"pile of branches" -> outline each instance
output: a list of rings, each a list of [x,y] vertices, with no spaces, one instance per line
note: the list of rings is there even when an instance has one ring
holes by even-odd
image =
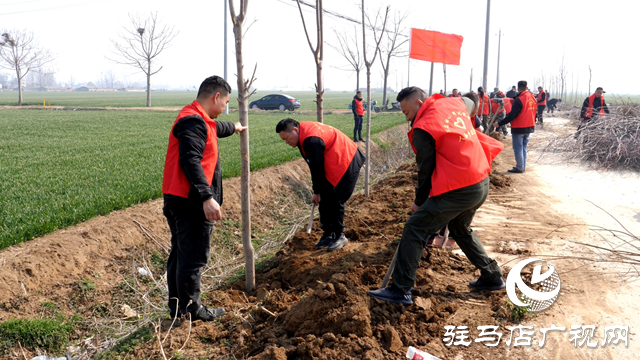
[[[576,132],[559,136],[553,140],[549,147],[558,150],[566,152],[573,159],[591,162],[598,168],[640,170],[640,104],[626,103],[610,108],[611,113],[603,117],[595,117],[587,123],[583,123]]]

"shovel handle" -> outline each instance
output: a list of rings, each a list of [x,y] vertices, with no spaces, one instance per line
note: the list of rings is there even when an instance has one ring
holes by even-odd
[[[315,206],[316,208],[316,203],[312,203],[312,207],[310,216],[307,228],[307,233],[311,233],[313,220],[314,216]]]

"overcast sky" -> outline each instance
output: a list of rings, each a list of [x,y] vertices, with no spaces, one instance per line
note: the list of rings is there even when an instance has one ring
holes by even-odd
[[[0,28],[32,30],[40,45],[49,49],[55,54],[56,79],[63,84],[72,77],[77,82],[97,81],[101,73],[111,70],[123,78],[144,83],[144,75],[135,69],[116,65],[107,59],[113,48],[111,41],[124,26],[131,26],[128,14],[145,16],[154,11],[162,23],[173,26],[179,34],[157,60],[164,68],[152,78],[152,85],[170,88],[197,87],[204,78],[213,74],[223,75],[224,0],[195,1],[103,0],[0,0]],[[640,73],[636,67],[638,50],[636,28],[638,3],[634,1],[581,1],[547,0],[525,1],[491,0],[491,9],[487,83],[490,90],[496,85],[498,42],[498,30],[502,30],[499,87],[505,91],[521,79],[529,81],[529,88],[538,88],[535,79],[557,77],[563,53],[569,90],[577,85],[582,93],[587,91],[590,65],[592,70],[591,90],[600,85],[610,94],[636,94]],[[250,70],[257,63],[256,86],[260,91],[281,88],[292,90],[311,90],[315,82],[315,64],[305,36],[297,7],[293,0],[250,0],[245,27],[253,22],[244,39],[245,70]],[[391,2],[391,12],[409,13],[405,24],[407,37],[411,27],[462,35],[461,65],[447,67],[447,89],[458,88],[468,92],[472,68],[474,91],[482,82],[487,2],[483,0],[434,1],[422,0],[365,0],[366,11],[372,13]],[[409,83],[428,90],[430,63],[398,58],[392,64],[389,85],[395,89],[406,86],[409,67]],[[354,71],[339,70],[350,67],[345,59],[329,46],[325,46],[325,88],[352,91],[356,84]],[[352,34],[356,25],[360,38],[362,33],[360,25],[325,14],[325,43],[338,44],[332,29]],[[324,9],[356,19],[361,19],[358,0],[324,0]],[[229,20],[228,78],[234,89],[236,82],[233,31]],[[382,69],[377,58],[372,70],[372,86],[382,88]],[[444,88],[442,64],[435,64],[434,91]],[[303,7],[308,28],[315,29],[313,9]],[[361,87],[365,86],[366,74],[361,73]]]

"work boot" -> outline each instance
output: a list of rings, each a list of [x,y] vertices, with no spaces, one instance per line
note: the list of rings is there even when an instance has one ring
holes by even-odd
[[[519,169],[515,167],[506,171],[510,172],[508,173],[524,173],[524,171]]]
[[[501,277],[494,280],[490,280],[484,279],[481,277],[477,280],[471,281],[468,286],[477,290],[491,290],[491,291],[504,289],[507,286]]]
[[[344,234],[345,233],[341,233],[337,238],[334,234],[333,241],[327,246],[327,251],[330,252],[341,249],[343,247],[348,243],[348,240]]]
[[[404,305],[409,305],[413,304],[411,290],[409,290],[403,293],[398,289],[392,285],[388,287],[376,290],[372,290],[367,292],[368,295],[380,300],[396,303]]]
[[[222,316],[225,312],[225,308],[209,309],[205,305],[201,305],[197,310],[189,313],[191,316],[191,321],[201,320],[205,322],[212,321],[216,318]]]
[[[318,242],[316,244],[314,247],[316,249],[321,249],[325,248],[334,241],[334,234],[325,232]]]

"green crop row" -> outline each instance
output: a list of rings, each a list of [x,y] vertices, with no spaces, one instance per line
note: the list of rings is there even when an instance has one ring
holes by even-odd
[[[32,110],[0,110],[0,225],[0,249],[80,222],[162,196],[161,183],[169,132],[177,112],[163,111],[57,111]],[[286,145],[275,132],[275,124],[284,117],[292,117],[299,121],[315,121],[315,114],[303,115],[295,113],[273,111],[249,114],[251,169],[256,170],[283,163],[300,157],[299,151]],[[220,139],[221,164],[224,178],[239,176],[241,171],[239,136]],[[372,116],[372,134],[405,122],[401,113],[380,113]],[[352,115],[327,114],[324,121],[350,135],[353,127]],[[220,116],[220,120],[236,122],[238,113]]]

